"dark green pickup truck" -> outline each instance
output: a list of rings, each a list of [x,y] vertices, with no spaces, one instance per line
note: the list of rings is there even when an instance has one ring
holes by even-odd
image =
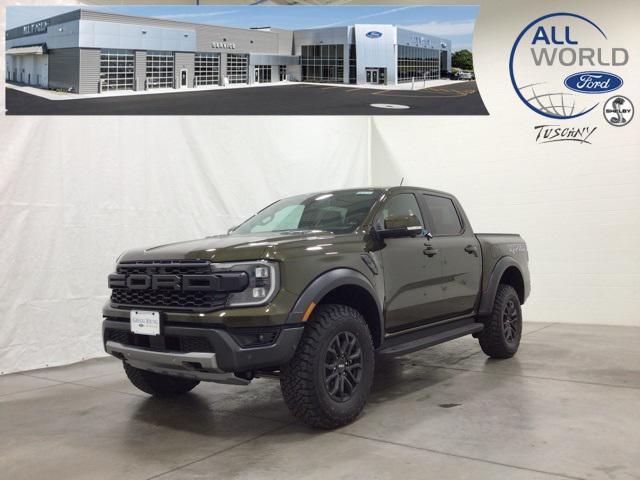
[[[518,234],[475,234],[459,202],[451,194],[419,188],[393,187],[329,191],[296,196],[275,202],[224,235],[124,252],[108,280],[112,296],[103,309],[103,335],[106,352],[122,360],[126,373],[135,386],[152,395],[175,395],[188,392],[201,381],[247,385],[254,377],[279,377],[285,401],[294,415],[311,425],[324,428],[338,427],[355,419],[364,407],[373,380],[375,354],[400,355],[470,334],[477,338],[484,353],[495,358],[509,358],[517,352],[522,328],[521,307],[530,291],[527,245]]]

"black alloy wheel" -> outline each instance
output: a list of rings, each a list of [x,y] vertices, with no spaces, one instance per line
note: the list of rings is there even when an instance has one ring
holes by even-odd
[[[505,306],[503,313],[503,332],[506,343],[512,344],[517,341],[520,325],[519,314],[513,299],[509,299]]]
[[[324,364],[324,382],[329,396],[334,400],[338,402],[346,402],[352,397],[358,386],[362,377],[362,352],[360,344],[356,336],[347,330],[336,334],[327,347]]]
[[[300,341],[292,358],[281,369],[280,380],[283,397],[293,415],[308,425],[318,428],[331,429],[341,427],[355,420],[362,411],[372,386],[375,361],[373,340],[367,324],[361,313],[350,306],[339,304],[319,304],[306,324]]]
[[[521,338],[523,323],[519,296],[513,286],[499,283],[491,314],[481,319],[484,324],[484,328],[477,336],[482,349],[489,357],[503,359],[512,357],[517,352]]]

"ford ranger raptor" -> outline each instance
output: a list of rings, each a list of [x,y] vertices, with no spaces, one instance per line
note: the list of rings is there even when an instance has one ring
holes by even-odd
[[[527,246],[518,234],[475,234],[458,200],[448,193],[412,187],[392,187],[328,191],[290,197],[271,204],[224,235],[128,251],[121,255],[107,282],[112,294],[103,311],[103,336],[105,351],[122,360],[126,374],[135,387],[151,395],[169,396],[187,393],[202,381],[246,385],[257,377],[279,377],[283,398],[294,416],[314,427],[335,428],[353,421],[362,411],[372,386],[376,355],[401,355],[471,334],[490,358],[511,358],[518,350],[522,329],[522,307],[530,292]]]

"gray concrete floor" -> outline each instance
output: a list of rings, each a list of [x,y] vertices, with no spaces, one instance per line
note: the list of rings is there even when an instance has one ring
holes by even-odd
[[[138,391],[127,382],[119,362],[108,358],[0,377],[0,479],[124,479],[261,478],[286,479],[315,478],[507,478],[511,480],[557,478],[584,479],[640,479],[640,328],[528,323],[519,354],[509,361],[488,361],[471,336],[396,359],[378,359],[374,390],[363,415],[353,424],[333,432],[317,432],[293,421],[282,401],[277,381],[260,379],[245,387],[202,384],[188,396],[172,400],[156,400]]]

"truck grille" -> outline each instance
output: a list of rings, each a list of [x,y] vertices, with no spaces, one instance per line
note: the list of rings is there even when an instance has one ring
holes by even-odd
[[[205,274],[210,273],[210,262],[204,261],[139,261],[141,262],[120,263],[117,268],[117,273],[136,274],[172,274],[176,275],[195,274]]]
[[[112,306],[123,308],[148,307],[166,310],[199,311],[210,311],[224,307],[228,296],[227,292],[201,291],[149,290],[123,288],[112,288],[111,301]],[[211,274],[210,262],[204,261],[142,261],[121,263],[117,266],[116,273],[132,275],[204,275]]]
[[[165,347],[160,350],[174,351],[186,353],[195,352],[202,352],[215,353],[215,350],[207,338],[203,337],[193,336],[162,335],[153,340],[156,342],[163,343]],[[157,346],[152,347],[149,336],[135,334],[125,330],[115,329],[110,328],[105,330],[105,341],[113,341],[125,345],[158,350]]]

